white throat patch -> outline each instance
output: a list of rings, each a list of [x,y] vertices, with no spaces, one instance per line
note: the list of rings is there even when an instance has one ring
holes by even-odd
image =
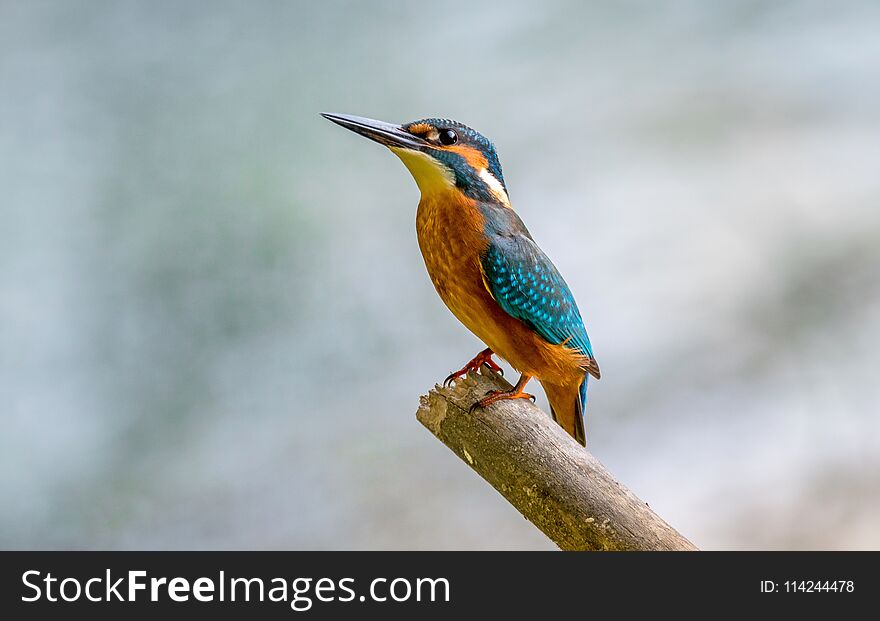
[[[479,174],[480,178],[485,183],[496,198],[501,202],[508,207],[510,207],[509,199],[503,186],[499,180],[491,173],[486,169],[482,169]]]

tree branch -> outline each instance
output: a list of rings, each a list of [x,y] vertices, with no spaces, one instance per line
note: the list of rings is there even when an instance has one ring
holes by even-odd
[[[480,374],[471,374],[451,388],[436,387],[427,395],[422,397],[417,419],[500,493],[524,516],[564,550],[697,550],[695,546],[654,513],[648,506],[613,478],[600,462],[568,436],[551,418],[526,400],[506,401],[469,413],[469,407],[491,389],[510,389],[510,384],[484,366]]]

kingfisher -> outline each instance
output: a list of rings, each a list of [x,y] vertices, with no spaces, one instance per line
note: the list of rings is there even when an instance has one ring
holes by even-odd
[[[495,147],[485,136],[460,122],[438,118],[427,118],[400,125],[346,114],[321,113],[326,119],[389,148],[409,170],[421,193],[416,216],[416,231],[427,272],[438,294],[455,317],[488,347],[446,378],[446,386],[485,365],[499,373],[493,354],[505,360],[521,374],[512,390],[491,391],[473,405],[482,408],[503,400],[535,398],[524,389],[532,377],[540,381],[548,398],[553,419],[585,447],[584,413],[589,376],[600,379],[600,372],[581,314],[568,285],[512,208]]]

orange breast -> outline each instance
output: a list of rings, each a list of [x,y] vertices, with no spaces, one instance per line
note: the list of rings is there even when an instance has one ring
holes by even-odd
[[[440,297],[458,320],[497,354],[519,371],[548,381],[567,383],[583,375],[570,351],[560,345],[551,345],[520,321],[507,314],[494,300],[484,284],[480,259],[488,244],[484,233],[482,215],[474,204],[456,192],[452,191],[444,194],[423,197],[418,208],[416,223],[419,244],[428,273]]]

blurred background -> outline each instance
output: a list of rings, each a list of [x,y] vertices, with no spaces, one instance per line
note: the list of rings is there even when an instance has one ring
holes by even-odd
[[[658,513],[703,548],[879,548],[880,528],[880,5],[875,2],[450,2],[439,8],[404,2],[0,2],[0,548],[550,549],[551,543],[414,420],[419,395],[483,347],[443,307],[427,278],[414,236],[417,186],[393,154],[318,117],[318,111],[344,112],[399,122],[430,116],[455,117],[490,136],[499,150],[512,202],[569,282],[585,317],[604,376],[591,389],[587,428],[593,452]]]

